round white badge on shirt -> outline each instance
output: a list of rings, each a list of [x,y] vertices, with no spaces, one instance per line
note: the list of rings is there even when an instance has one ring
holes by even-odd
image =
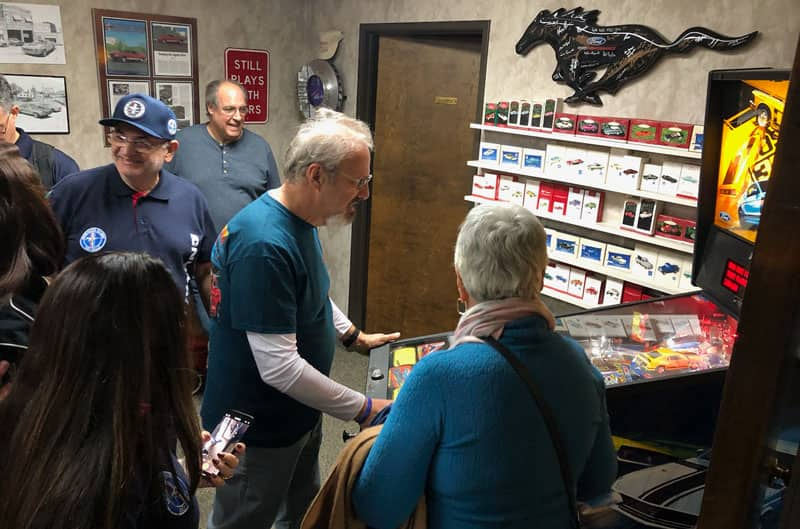
[[[85,251],[91,253],[95,253],[101,250],[107,244],[107,237],[105,232],[99,227],[90,227],[83,232],[79,239],[80,246]]]

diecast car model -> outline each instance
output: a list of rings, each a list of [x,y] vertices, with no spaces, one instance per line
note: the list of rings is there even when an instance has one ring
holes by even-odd
[[[658,226],[657,230],[662,233],[680,236],[681,234],[681,229],[679,225],[672,221],[666,220],[661,222]]]
[[[645,219],[652,217],[652,212],[648,211],[641,211],[639,215],[640,218]]]
[[[676,273],[681,269],[678,265],[667,262],[663,263],[658,269],[664,275]]]
[[[660,177],[658,175],[650,174],[646,174],[642,175],[642,178],[646,180],[656,180]]]
[[[675,178],[667,174],[665,174],[661,176],[662,179],[670,183],[677,183],[678,180]]]
[[[590,133],[594,133],[598,132],[598,125],[595,121],[589,120],[586,120],[579,122],[578,129],[582,132]]]
[[[662,140],[668,143],[684,143],[686,139],[686,132],[678,128],[672,127],[662,134]]]
[[[566,163],[571,166],[574,165],[578,165],[584,163],[584,162],[582,159],[578,158],[579,159],[569,160]]]
[[[647,258],[641,255],[637,255],[636,258],[636,263],[643,268],[647,270],[651,270],[654,266]]]
[[[51,41],[44,39],[24,44],[22,47],[23,53],[33,56],[43,57],[53,52],[55,48],[55,44]]]
[[[588,164],[587,169],[591,171],[599,171],[605,169],[605,166],[599,163],[593,163],[589,165]]]
[[[612,298],[619,298],[620,294],[619,290],[615,288],[610,288],[612,289],[608,289],[605,291],[605,295]]]
[[[574,126],[574,122],[569,118],[561,117],[556,120],[555,125],[554,123],[555,128],[562,129],[572,129]]]
[[[632,175],[638,173],[639,171],[632,169],[628,168],[630,169],[625,169],[623,172],[623,174],[628,175]]]
[[[615,122],[604,123],[602,129],[602,134],[609,136],[624,136],[625,132],[624,128],[619,123]]]

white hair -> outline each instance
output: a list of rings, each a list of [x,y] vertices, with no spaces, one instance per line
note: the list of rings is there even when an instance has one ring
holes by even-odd
[[[304,123],[290,143],[285,155],[284,172],[286,181],[293,181],[301,178],[308,166],[313,163],[318,163],[330,173],[335,173],[341,161],[366,146],[371,152],[374,146],[372,134],[367,124],[338,112],[325,108],[320,108],[315,111],[314,116]]]
[[[467,215],[460,227],[456,243],[454,259],[455,268],[461,277],[465,289],[473,299],[479,302],[517,297],[532,299],[537,296],[541,279],[547,263],[546,236],[543,226],[535,215],[522,207],[511,204],[487,204],[474,207]]]

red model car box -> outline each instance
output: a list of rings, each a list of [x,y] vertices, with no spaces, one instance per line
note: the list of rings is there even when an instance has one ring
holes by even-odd
[[[684,149],[688,149],[691,140],[692,128],[691,124],[668,122],[659,122],[659,132],[658,136],[660,145]]]
[[[573,135],[575,134],[578,116],[576,114],[562,113],[557,113],[555,116],[555,120],[553,128],[553,132],[558,133]]]
[[[621,303],[624,303],[641,300],[643,292],[643,287],[632,283],[625,282],[623,286]]]
[[[551,184],[552,193],[552,197],[550,209],[553,215],[561,216],[565,216],[569,193],[569,187],[561,184]]]
[[[633,142],[652,144],[659,144],[659,122],[653,120],[631,119],[629,128],[628,141]]]
[[[668,238],[676,240],[683,240],[684,228],[686,219],[683,219],[663,214],[659,214],[656,218],[656,222],[654,234],[655,236]]]
[[[608,139],[624,141],[628,140],[628,133],[630,120],[628,118],[610,117],[601,117],[599,122],[600,128],[599,133],[601,137]]]
[[[537,213],[549,214],[552,210],[553,190],[552,188],[553,184],[545,181],[541,181],[539,187],[539,195],[536,210]]]
[[[595,136],[599,136],[600,127],[599,122],[600,118],[598,116],[584,115],[579,115],[577,119],[575,135]]]

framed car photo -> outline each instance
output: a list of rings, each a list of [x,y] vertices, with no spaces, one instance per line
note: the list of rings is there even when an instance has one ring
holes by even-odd
[[[2,73],[13,89],[15,104],[19,107],[20,111],[16,121],[16,125],[29,133],[40,134],[69,134],[69,124],[66,79],[62,76],[26,75]]]

